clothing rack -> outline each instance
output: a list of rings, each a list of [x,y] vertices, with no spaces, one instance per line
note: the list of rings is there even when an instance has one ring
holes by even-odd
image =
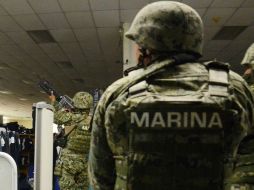
[[[19,187],[24,186],[23,184],[28,185],[29,171],[33,168],[34,162],[34,134],[32,129],[28,129],[22,126],[19,126],[17,122],[11,122],[13,123],[9,123],[2,125],[0,125],[0,152],[4,152],[9,154],[15,161],[17,165],[18,169],[19,183]],[[21,189],[23,188],[18,188]]]

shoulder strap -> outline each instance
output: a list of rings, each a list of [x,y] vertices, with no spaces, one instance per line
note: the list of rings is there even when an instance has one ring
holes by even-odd
[[[229,93],[229,65],[226,63],[215,61],[210,61],[203,64],[207,67],[209,74],[209,87],[208,92],[210,96],[217,96],[224,97],[228,97]]]
[[[65,135],[64,136],[65,138],[69,138],[68,137],[71,133],[72,131],[78,127],[78,125],[76,125]]]
[[[165,61],[157,60],[158,63],[155,63],[146,68],[141,69],[134,71],[131,72],[133,73],[130,73],[129,77],[132,77],[129,83],[127,83],[120,87],[119,91],[118,92],[120,93],[115,94],[114,93],[115,97],[119,95],[131,87],[135,84],[143,80],[161,72],[165,70],[164,69],[170,65],[179,64],[196,60],[196,57],[192,55],[183,53],[181,54],[177,54],[171,57],[171,59],[163,60]]]

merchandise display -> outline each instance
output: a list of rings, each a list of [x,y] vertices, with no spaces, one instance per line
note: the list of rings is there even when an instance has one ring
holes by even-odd
[[[8,123],[4,125],[0,126],[0,152],[4,152],[9,154],[15,161],[17,165],[18,171],[18,184],[20,190],[28,188],[28,189],[31,188],[31,183],[28,183],[33,180],[33,173],[32,176],[30,171],[29,173],[30,167],[33,167],[34,163],[34,134],[32,129],[28,129],[22,126],[19,126],[17,122],[12,122],[14,123]]]

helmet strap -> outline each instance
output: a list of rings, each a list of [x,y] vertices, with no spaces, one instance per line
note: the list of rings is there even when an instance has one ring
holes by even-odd
[[[141,67],[147,67],[152,60],[152,56],[151,52],[147,49],[143,48],[141,48],[139,49],[140,53],[138,60],[138,66]]]

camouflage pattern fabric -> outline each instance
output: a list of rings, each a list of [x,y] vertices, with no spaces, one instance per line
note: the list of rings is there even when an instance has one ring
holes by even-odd
[[[89,160],[89,172],[90,182],[94,190],[113,190],[111,189],[119,190],[125,187],[124,189],[132,190],[141,189],[133,187],[130,183],[125,186],[121,181],[115,181],[118,179],[131,180],[131,173],[127,176],[122,176],[120,171],[129,171],[129,168],[119,167],[120,161],[118,160],[122,158],[124,159],[128,152],[125,152],[127,146],[128,148],[129,135],[125,127],[125,121],[123,116],[121,119],[121,110],[116,109],[117,105],[122,104],[126,104],[126,106],[134,107],[137,105],[132,105],[126,98],[128,93],[124,93],[120,96],[115,96],[126,83],[130,83],[133,79],[135,74],[138,75],[141,71],[137,70],[131,75],[117,81],[110,86],[105,92],[101,99],[95,112],[92,124],[92,136]],[[202,63],[196,62],[192,62],[179,65],[172,66],[159,75],[148,80],[148,88],[150,92],[154,92],[160,94],[165,94],[168,96],[180,96],[182,97],[186,95],[200,96],[201,99],[203,94],[207,94],[208,78],[208,72],[206,68]],[[254,102],[253,97],[246,83],[240,76],[233,72],[230,72],[229,77],[229,87],[231,94],[232,102],[228,104],[238,111],[240,118],[240,122],[239,131],[235,131],[235,138],[229,143],[236,143],[233,147],[232,153],[233,152],[237,151],[239,141],[246,135],[252,134],[253,124],[253,106]],[[163,186],[167,181],[160,181],[160,185],[156,187],[159,189],[168,189],[168,186]],[[147,68],[159,66],[163,61],[156,62]],[[230,171],[228,175],[229,179],[232,172],[233,166],[226,166]],[[145,186],[143,189],[147,190],[154,189],[154,186]],[[156,178],[151,179],[150,177],[146,178],[147,182],[154,181]],[[139,158],[136,159],[141,159],[145,161],[147,157]],[[117,112],[118,118],[113,117]],[[145,171],[141,166],[140,170],[144,172]],[[121,161],[122,166],[126,165]],[[220,102],[218,98],[216,101]],[[157,172],[156,168],[153,169]]]
[[[84,155],[82,152],[82,154],[66,149],[64,149],[62,155],[62,163],[63,161],[62,176],[59,180],[61,189],[67,189],[65,188],[76,189],[87,189],[89,185],[87,176],[87,159]]]
[[[251,75],[247,76],[247,78],[245,78],[245,79],[250,86],[251,89],[254,94],[254,76],[253,72],[254,66],[254,42],[247,50],[241,63],[244,66],[251,67],[252,69],[252,71]]]
[[[66,190],[77,190],[88,189],[89,185],[88,180],[87,167],[88,157],[90,142],[90,134],[89,127],[91,118],[89,115],[89,107],[84,107],[84,105],[88,106],[92,105],[92,101],[93,101],[88,93],[84,93],[88,98],[82,96],[82,99],[86,102],[81,106],[77,106],[78,109],[74,111],[68,112],[61,110],[56,112],[55,116],[55,120],[62,124],[63,124],[75,127],[68,136],[66,147],[61,151],[61,155],[56,165],[54,174],[59,176],[59,184],[61,189]],[[75,95],[77,101],[77,94],[85,95],[83,92],[80,92]],[[78,108],[82,106],[82,109]]]
[[[92,95],[86,92],[79,92],[75,94],[73,98],[73,102],[75,107],[81,109],[87,109],[91,108],[93,103],[93,99]]]
[[[196,190],[215,190],[222,189],[226,190],[250,188],[252,181],[241,180],[241,176],[252,175],[248,170],[241,170],[242,162],[246,162],[238,148],[239,144],[253,134],[254,118],[253,108],[254,98],[246,82],[238,75],[231,71],[225,75],[220,75],[219,79],[227,77],[227,96],[225,96],[225,86],[211,88],[211,80],[206,63],[202,63],[197,60],[190,62],[186,61],[179,64],[173,64],[170,56],[182,53],[193,55],[202,55],[203,25],[197,13],[190,7],[181,3],[170,1],[160,1],[146,6],[138,13],[125,36],[134,41],[142,48],[152,50],[151,52],[162,56],[152,61],[148,67],[133,71],[126,77],[115,82],[106,90],[98,104],[92,121],[92,133],[89,158],[88,171],[90,182],[94,190],[141,190],[152,190],[156,189],[165,190],[177,190],[181,189]],[[194,139],[190,136],[175,134],[175,141],[179,144],[186,144],[180,149],[181,153],[168,138],[163,139],[156,131],[148,134],[149,129],[138,130],[130,128],[131,119],[136,120],[124,114],[133,109],[143,109],[143,113],[149,108],[141,102],[149,104],[150,100],[159,102],[161,95],[165,98],[162,102],[173,97],[177,100],[188,97],[186,101],[194,104],[193,100],[199,99],[207,103],[215,104],[223,111],[232,111],[235,115],[227,120],[226,128],[221,127],[223,134],[215,138],[202,134],[202,139],[194,133]],[[150,119],[161,126],[163,116],[157,114],[156,119],[143,117],[136,123],[150,123]],[[210,154],[203,159],[196,159],[197,149]],[[221,142],[223,138],[223,146],[213,155],[214,148],[213,143]],[[170,158],[171,148],[179,156],[174,159]],[[214,159],[218,165],[219,171],[210,164]],[[210,93],[218,94],[216,98],[206,99]],[[150,71],[156,72],[158,68],[163,69],[152,77]],[[166,140],[169,146],[154,146],[164,142]],[[149,139],[150,146],[141,146]],[[186,163],[191,170],[182,170]],[[192,166],[198,166],[200,170],[191,169]],[[206,176],[213,176],[213,178],[205,179]],[[191,138],[194,143],[187,143]],[[195,142],[200,142],[195,148]],[[239,171],[246,173],[238,175]],[[196,175],[200,178],[190,178]],[[233,181],[235,175],[238,179]],[[205,114],[209,110],[203,110]],[[238,168],[233,167],[237,163]],[[135,88],[131,85],[136,83]],[[145,75],[144,78],[137,77]],[[168,131],[164,134],[170,135]],[[139,135],[136,139],[135,133]],[[190,110],[186,107],[186,112]],[[175,175],[165,175],[171,173]]]
[[[241,63],[242,65],[249,64],[253,67],[251,68],[254,68],[254,42],[247,50]]]
[[[54,112],[54,123],[58,124],[59,125],[68,125],[71,121],[72,114],[68,111],[64,109],[61,109]]]
[[[55,174],[59,176],[59,182],[61,189],[87,189],[89,185],[88,181],[87,172],[87,167],[88,157],[90,142],[90,134],[89,127],[91,118],[87,112],[83,113],[77,113],[72,115],[72,121],[73,121],[72,125],[76,125],[76,128],[72,131],[68,137],[67,146],[62,150],[60,160],[56,165]]]
[[[141,9],[134,19],[130,28],[126,33],[125,36],[130,39],[133,40],[143,48],[153,50],[160,52],[191,52],[200,55],[202,54],[203,38],[203,26],[202,21],[200,17],[196,11],[188,6],[182,3],[170,1],[162,1],[149,4],[142,9]]]

